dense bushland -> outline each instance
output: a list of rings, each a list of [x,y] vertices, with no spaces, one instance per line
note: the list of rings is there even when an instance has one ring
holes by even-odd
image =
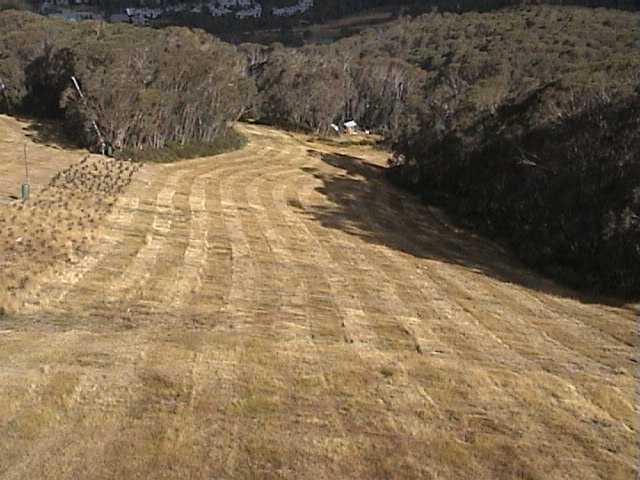
[[[67,130],[85,146],[97,145],[101,139],[93,125],[94,121],[104,138],[117,149],[135,150],[164,148],[167,144],[211,143],[228,128],[228,122],[238,119],[251,102],[254,90],[253,82],[246,78],[244,60],[234,47],[219,41],[202,32],[179,28],[155,30],[94,22],[71,24],[30,14],[10,11],[0,14],[0,77],[6,86],[4,102],[0,102],[0,108],[46,117],[63,119]],[[82,99],[72,85],[71,76],[77,78],[85,95]]]
[[[286,48],[279,46],[266,47],[254,45],[242,45],[240,49],[247,53],[250,63],[250,71],[254,76],[258,91],[257,115],[265,121],[283,126],[325,134],[332,131],[330,127],[332,123],[340,124],[347,120],[355,120],[371,129],[386,132],[398,129],[408,103],[419,103],[425,76],[423,72],[400,58],[374,54],[368,55],[357,48],[350,50],[339,45],[323,47],[309,46],[299,49]]]
[[[422,81],[421,72],[413,68],[401,59],[368,57],[361,61],[357,60],[358,52],[340,51],[338,47],[306,47],[302,49],[276,48],[267,48],[259,46],[244,45],[240,48],[248,53],[259,93],[258,115],[266,121],[284,126],[322,133],[331,132],[330,125],[354,118],[372,128],[387,130],[398,127],[403,110],[409,97],[416,94]]]
[[[490,234],[507,240],[526,262],[582,287],[640,296],[640,106],[636,89],[640,84],[640,56],[628,55],[634,48],[633,24],[639,17],[606,11],[590,16],[588,10],[543,7],[480,15],[470,14],[446,18],[435,30],[421,18],[421,32],[414,35],[397,31],[397,43],[411,45],[410,61],[429,70],[423,103],[407,105],[404,124],[389,136],[397,151],[404,155],[405,163],[389,172],[392,178],[430,200],[442,203]],[[447,41],[432,41],[444,35]]]
[[[512,134],[504,134],[512,112],[499,111],[497,117],[484,120],[484,125],[475,126],[484,133],[472,145],[458,132],[449,132],[440,139],[429,144],[414,143],[407,151],[409,160],[406,164],[392,168],[388,173],[391,179],[415,192],[427,201],[443,204],[485,232],[506,241],[527,263],[577,286],[634,296],[640,292],[640,96],[617,98],[587,97],[578,113],[560,117],[543,125]]]
[[[415,117],[429,111],[439,129],[449,129],[454,125],[471,124],[486,111],[495,111],[499,105],[516,102],[542,86],[559,80],[555,96],[551,90],[542,109],[561,111],[567,98],[564,88],[579,87],[595,92],[605,86],[609,89],[629,88],[629,74],[640,62],[639,57],[628,54],[634,49],[636,23],[640,17],[626,12],[597,9],[553,7],[531,7],[487,13],[434,13],[411,19],[403,19],[383,28],[377,28],[326,46],[309,46],[299,49],[290,49],[277,45],[269,46],[243,45],[239,48],[246,53],[259,90],[263,117],[286,125],[319,131],[329,131],[329,124],[346,119],[354,119],[367,128],[385,132],[394,140],[416,127]],[[530,119],[537,123],[550,112],[544,111]]]
[[[579,285],[634,295],[640,294],[640,186],[638,128],[638,100],[634,89],[640,82],[640,55],[634,55],[638,15],[601,9],[532,6],[487,13],[434,13],[397,22],[327,46],[291,49],[242,45],[259,90],[259,110],[264,119],[289,126],[326,133],[330,124],[353,118],[367,128],[380,131],[406,161],[389,172],[392,179],[430,200],[445,204],[490,234],[509,241],[525,261]]]
[[[32,9],[31,5],[25,0],[0,0],[0,11],[9,10],[25,10],[27,11]]]

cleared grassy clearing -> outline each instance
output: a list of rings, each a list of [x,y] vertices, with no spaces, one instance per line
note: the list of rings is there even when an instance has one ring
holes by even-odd
[[[146,165],[117,199],[112,213],[100,222],[100,232],[84,258],[96,259],[84,269],[66,264],[64,270],[80,276],[75,282],[43,281],[39,289],[42,302],[27,313],[0,319],[0,439],[0,478],[433,478],[468,479],[633,478],[637,473],[637,407],[634,400],[637,337],[633,309],[585,302],[529,272],[494,245],[430,217],[429,210],[382,181],[386,153],[364,145],[328,143],[259,126],[245,124],[239,128],[250,139],[245,149],[221,156],[163,165]]]

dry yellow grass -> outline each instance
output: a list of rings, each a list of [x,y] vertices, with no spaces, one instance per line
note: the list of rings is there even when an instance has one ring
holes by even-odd
[[[530,273],[495,245],[452,227],[410,197],[388,186],[380,177],[386,154],[352,142],[327,143],[258,126],[241,126],[250,139],[247,149],[218,157],[144,167],[116,200],[77,263],[64,263],[57,275],[41,276],[36,289],[26,288],[19,307],[27,313],[5,316],[0,325],[0,479],[260,478],[583,479],[630,479],[637,476],[636,329],[633,309],[586,301]]]
[[[59,171],[80,160],[86,152],[79,150],[71,150],[63,148],[54,141],[47,132],[51,130],[51,126],[36,127],[27,121],[20,121],[0,114],[0,204],[4,203],[12,197],[18,197],[20,193],[20,186],[25,180],[24,155],[24,148],[26,144],[28,160],[31,166],[30,179],[32,186],[32,193],[36,194],[49,183],[52,176]]]
[[[54,278],[69,265],[79,262],[86,254],[94,241],[105,218],[110,212],[118,196],[128,185],[139,166],[128,162],[121,162],[97,156],[91,156],[79,150],[67,151],[58,146],[35,143],[30,137],[32,130],[27,123],[15,121],[7,117],[0,117],[0,129],[2,141],[0,164],[3,174],[2,193],[6,194],[5,201],[0,207],[0,269],[3,273],[0,297],[0,308],[8,312],[19,311],[25,293],[38,290],[41,282]],[[24,178],[24,145],[26,145],[30,168],[31,198],[26,202],[11,199],[9,192],[14,187],[17,191]],[[31,300],[38,303],[37,295]]]

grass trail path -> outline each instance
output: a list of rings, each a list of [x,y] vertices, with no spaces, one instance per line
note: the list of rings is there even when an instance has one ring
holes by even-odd
[[[255,125],[240,125],[250,142],[242,151],[167,165],[145,165],[115,204],[85,258],[38,283],[38,302],[28,301],[28,313],[0,320],[0,479],[239,479],[248,478],[333,479],[349,478],[494,479],[634,479],[638,469],[637,326],[632,308],[589,301],[531,273],[495,244],[450,225],[446,218],[383,181],[385,154],[357,142],[324,142]],[[9,140],[19,145],[21,132],[6,117],[0,120],[11,127]]]

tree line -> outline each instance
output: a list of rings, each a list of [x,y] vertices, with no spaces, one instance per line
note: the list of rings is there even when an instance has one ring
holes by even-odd
[[[100,141],[98,132],[117,149],[141,150],[147,148],[161,149],[170,143],[211,142],[226,131],[230,122],[238,119],[249,105],[255,88],[252,80],[247,78],[244,57],[232,46],[218,40],[203,32],[180,28],[156,30],[93,22],[69,23],[22,12],[10,11],[0,14],[0,77],[5,85],[4,100],[0,107],[7,111],[27,113],[42,117],[62,120],[67,130],[84,145],[91,146]],[[70,77],[76,77],[84,97],[76,89]]]

